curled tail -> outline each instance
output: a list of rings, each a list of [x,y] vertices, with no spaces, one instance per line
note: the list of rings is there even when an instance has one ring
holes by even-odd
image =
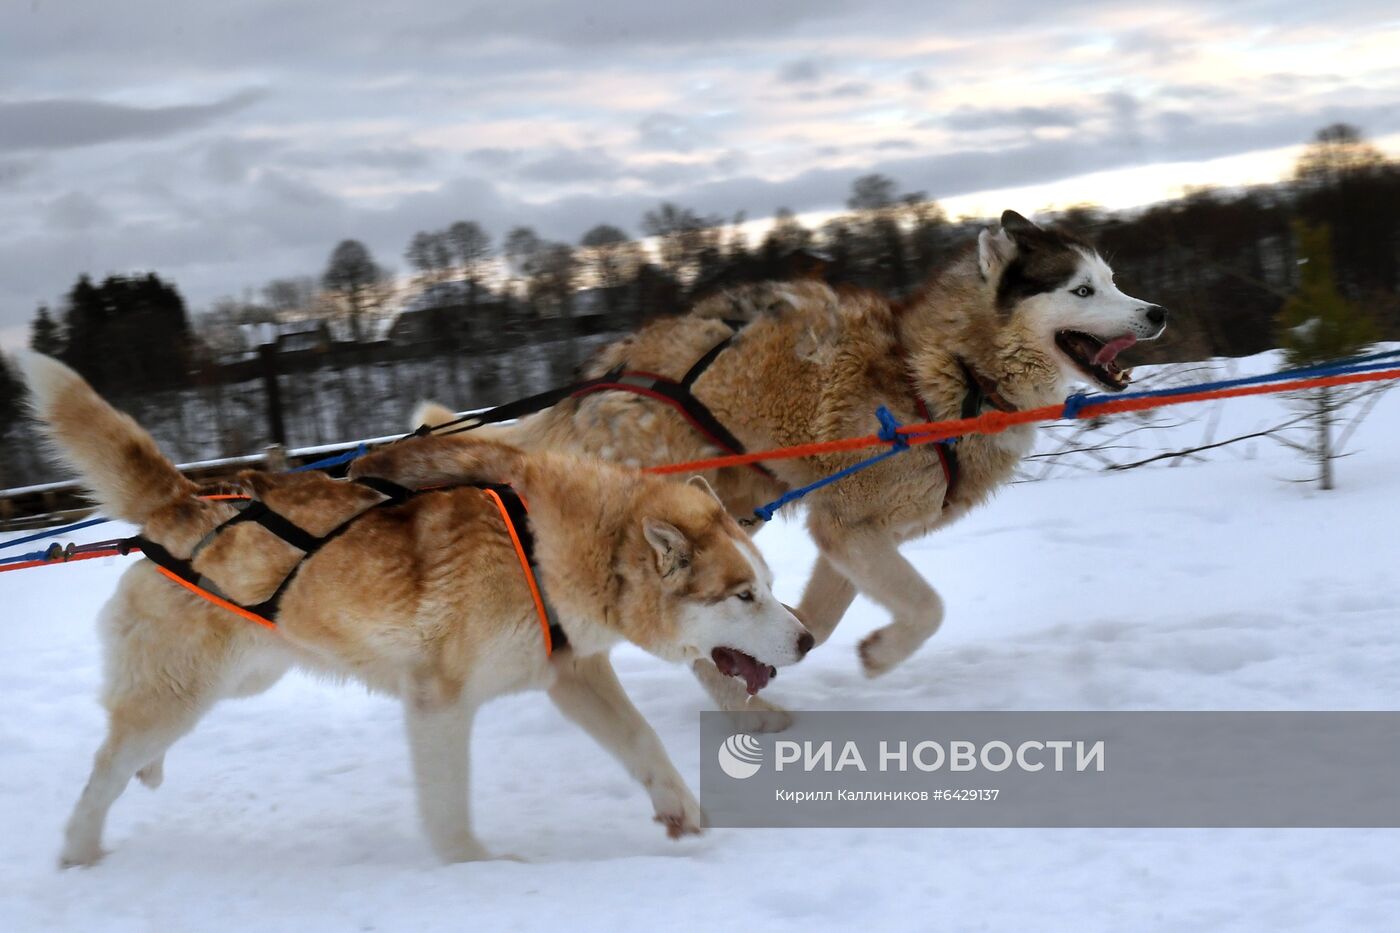
[[[50,357],[23,351],[16,358],[31,394],[30,405],[34,416],[42,422],[42,432],[64,462],[73,467],[105,515],[143,525],[155,511],[174,501],[194,494],[197,488],[161,453],[153,438],[128,416],[111,407],[75,371]]]

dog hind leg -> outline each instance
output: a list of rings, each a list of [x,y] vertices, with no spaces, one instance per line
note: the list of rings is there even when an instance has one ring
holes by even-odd
[[[627,696],[605,654],[565,658],[556,663],[557,678],[550,690],[551,699],[565,716],[583,728],[606,750],[619,760],[633,777],[645,787],[653,803],[656,821],[663,825],[672,839],[702,832],[705,821],[699,804],[670,760],[659,738]]]
[[[251,670],[247,670],[220,694],[221,698],[240,698],[252,696],[264,692],[277,682],[292,665],[289,659],[275,659],[260,658],[261,663]],[[136,778],[146,787],[153,790],[161,786],[164,779],[164,766],[165,752],[162,752],[136,772]]]
[[[212,703],[206,700],[190,704],[166,690],[126,694],[111,706],[108,736],[96,754],[92,771],[66,827],[64,846],[60,864],[64,867],[92,865],[102,857],[102,835],[109,809],[139,769],[147,773],[143,780],[150,787],[154,767],[154,781],[159,784],[159,768],[167,748],[190,730]]]

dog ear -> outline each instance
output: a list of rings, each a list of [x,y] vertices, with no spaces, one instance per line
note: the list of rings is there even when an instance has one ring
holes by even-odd
[[[1003,231],[1012,238],[1021,253],[1026,253],[1053,240],[1053,236],[1043,228],[1014,211],[1006,209],[1001,216],[1001,226]]]
[[[1043,232],[1042,228],[1013,210],[1005,210],[1001,216],[1000,221],[1002,228],[1015,238],[1033,232]]]
[[[704,491],[717,502],[723,505],[723,502],[710,484],[703,476],[697,474],[692,476],[687,480],[687,484],[698,488]]]
[[[999,230],[985,229],[978,236],[978,258],[980,271],[984,281],[991,283],[998,281],[1001,273],[1017,256],[1018,250],[1016,243],[1004,228]]]
[[[643,522],[644,536],[655,552],[658,572],[663,578],[687,571],[691,562],[691,544],[682,532],[672,524],[662,520],[648,517]]]

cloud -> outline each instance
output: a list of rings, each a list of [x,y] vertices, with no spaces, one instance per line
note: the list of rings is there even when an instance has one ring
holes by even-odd
[[[0,151],[57,150],[135,139],[157,139],[202,126],[247,107],[261,98],[262,92],[246,91],[210,104],[142,108],[93,100],[53,99],[0,101]]]
[[[858,81],[846,81],[827,88],[804,91],[798,95],[799,99],[806,101],[814,101],[826,99],[859,98],[867,97],[874,92],[874,86],[868,82]]]
[[[1374,135],[1400,130],[1393,50],[1400,28],[1379,0],[1342,0],[1323,9],[1280,0],[1181,7],[1163,15],[1126,2],[998,0],[933,8],[924,0],[816,0],[776,3],[717,0],[683,10],[648,0],[444,4],[439,0],[401,0],[386,19],[381,2],[186,4],[174,18],[167,0],[129,0],[99,9],[53,2],[0,8],[0,256],[0,328],[63,292],[77,274],[153,268],[172,277],[196,305],[280,275],[318,273],[336,239],[364,238],[381,262],[397,263],[412,232],[475,218],[496,234],[524,222],[548,238],[571,239],[601,220],[629,227],[664,197],[708,214],[760,216],[780,204],[802,211],[841,207],[855,175],[882,170],[906,189],[947,197],[1171,160],[1210,159],[1301,142],[1326,121],[1349,118]],[[256,83],[268,92],[225,96]]]
[[[789,62],[782,66],[777,75],[777,80],[783,83],[807,84],[815,82],[821,78],[824,70],[822,65],[816,58],[804,58]]]
[[[610,157],[598,146],[575,150],[558,149],[542,157],[532,159],[519,165],[514,172],[515,177],[530,181],[564,184],[610,180],[617,177],[620,169],[618,161]]]
[[[34,173],[41,163],[36,159],[29,159],[13,158],[11,159],[0,159],[0,189],[15,185],[20,181]]]
[[[637,140],[644,148],[688,152],[692,151],[708,141],[708,134],[699,129],[695,121],[689,118],[669,113],[653,113],[643,118],[637,125]]]
[[[397,172],[411,172],[431,166],[433,160],[430,154],[424,150],[405,146],[391,146],[385,146],[354,149],[347,152],[343,158],[346,163],[370,168],[385,169]]]
[[[44,216],[46,225],[53,229],[64,232],[81,232],[105,223],[110,219],[110,215],[93,196],[80,191],[73,191],[57,197],[44,206]]]
[[[975,131],[1001,129],[1035,129],[1047,127],[1076,127],[1082,120],[1082,114],[1068,107],[1042,107],[1025,106],[1013,108],[980,108],[962,107],[940,121],[951,129],[966,131]],[[939,121],[926,121],[935,126]]]

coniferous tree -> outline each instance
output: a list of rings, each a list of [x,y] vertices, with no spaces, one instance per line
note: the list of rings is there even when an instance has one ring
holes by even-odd
[[[176,289],[153,273],[142,276],[110,276],[96,287],[87,276],[81,276],[68,295],[65,316],[65,335],[62,358],[101,391],[128,392],[183,386],[188,382],[190,359],[190,327],[184,301]]]
[[[61,325],[51,317],[48,307],[41,304],[31,325],[29,344],[30,349],[36,352],[55,357],[62,355],[64,342]]]
[[[1326,226],[1311,226],[1299,220],[1295,225],[1300,267],[1300,279],[1297,291],[1284,305],[1279,315],[1280,343],[1289,366],[1307,366],[1354,355],[1366,347],[1376,336],[1373,322],[1339,293],[1333,265],[1330,232]],[[1304,391],[1302,400],[1313,426],[1315,436],[1308,453],[1319,466],[1318,482],[1322,489],[1329,490],[1334,487],[1332,463],[1341,453],[1334,449],[1332,434],[1338,413],[1349,400],[1345,391],[1337,387],[1323,387]]]
[[[3,435],[13,420],[18,417],[20,407],[21,385],[18,378],[11,371],[9,365],[4,356],[0,354],[0,435]]]

